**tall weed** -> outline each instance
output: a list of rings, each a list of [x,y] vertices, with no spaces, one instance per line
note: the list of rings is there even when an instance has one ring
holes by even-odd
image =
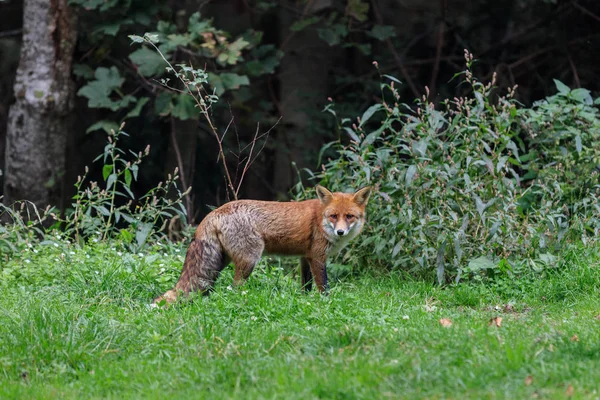
[[[552,254],[569,240],[597,241],[599,225],[598,178],[599,150],[593,146],[600,138],[600,120],[588,92],[581,90],[571,91],[560,83],[558,94],[528,109],[521,108],[515,97],[516,86],[498,97],[494,79],[485,85],[472,75],[473,56],[465,51],[466,71],[458,75],[469,88],[469,95],[444,101],[438,108],[424,96],[413,107],[401,103],[395,86],[397,79],[384,74],[380,102],[371,106],[355,121],[342,118],[338,125],[349,137],[349,144],[339,142],[325,146],[322,153],[334,146],[339,156],[326,160],[320,172],[311,174],[330,188],[337,190],[375,184],[378,193],[371,202],[367,227],[352,249],[344,255],[346,261],[416,271],[435,270],[439,283],[445,282],[451,276],[457,280],[465,273],[509,272],[522,260],[535,260],[536,265],[553,266],[557,260]],[[333,104],[325,109],[337,117]]]

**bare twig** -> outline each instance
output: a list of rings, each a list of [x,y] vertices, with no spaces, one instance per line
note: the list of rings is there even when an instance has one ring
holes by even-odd
[[[236,170],[236,187],[234,184],[226,158],[223,142],[232,124],[235,126],[233,115],[222,134],[219,133],[213,122],[210,114],[212,102],[215,102],[214,93],[209,93],[203,85],[206,81],[196,69],[190,68],[186,68],[181,72],[176,71],[170,62],[152,41],[149,37],[144,37],[145,42],[154,48],[184,86],[186,90],[181,90],[171,87],[164,81],[158,83],[170,90],[190,95],[194,100],[205,120],[208,126],[211,135],[214,136],[218,146],[218,152],[217,163],[220,160],[223,167],[225,182],[228,189],[227,194],[232,196],[234,200],[238,199],[239,191],[245,175],[249,168],[265,146],[266,139],[258,153],[254,156],[254,150],[256,141],[267,135],[278,123],[281,118],[266,133],[259,135],[259,126],[257,126],[257,130],[252,141],[249,156],[240,161],[241,154],[248,146],[241,149],[236,128],[236,136],[238,140],[238,150],[240,151],[237,155],[229,150],[238,160],[238,164]],[[177,161],[181,168],[183,164],[174,133],[174,129],[172,129],[172,138],[176,152]],[[245,164],[240,179],[237,179],[237,172],[241,163],[245,161]],[[182,173],[182,183],[185,189],[188,186]],[[185,74],[191,74],[192,80]]]
[[[266,143],[266,138],[262,146],[253,158],[253,154],[255,146],[257,141],[264,136],[268,136],[271,131],[278,125],[282,118],[281,116],[276,123],[267,131],[259,136],[258,134],[260,127],[257,123],[257,128],[253,139],[251,143],[251,147],[243,169],[241,177],[236,190],[236,196],[239,191],[245,175],[249,168],[257,158],[260,154],[264,148]],[[248,147],[247,145],[244,149]]]

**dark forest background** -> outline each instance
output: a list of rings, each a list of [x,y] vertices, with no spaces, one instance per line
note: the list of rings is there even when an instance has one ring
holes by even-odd
[[[209,82],[221,99],[211,108],[211,117],[221,134],[228,164],[238,181],[256,131],[259,137],[253,155],[258,155],[241,184],[239,198],[286,199],[304,167],[317,170],[321,145],[336,139],[348,140],[324,106],[335,101],[338,117],[355,118],[378,98],[381,74],[392,75],[403,83],[397,85],[403,102],[411,104],[413,99],[425,95],[435,102],[461,95],[463,88],[453,76],[464,69],[464,49],[468,49],[477,59],[473,72],[485,83],[495,74],[499,93],[518,84],[517,99],[526,106],[556,92],[555,78],[573,88],[586,87],[596,97],[600,88],[600,2],[595,0],[550,1],[546,0],[306,0],[302,1],[198,0],[77,0],[52,2],[0,0],[0,171],[0,191],[6,203],[21,199],[67,208],[75,191],[73,184],[89,165],[91,179],[102,180],[102,165],[91,162],[104,149],[107,132],[124,122],[127,134],[121,145],[137,153],[150,145],[149,154],[132,189],[143,194],[176,167],[180,167],[181,188],[193,187],[186,207],[191,220],[197,221],[209,210],[208,205],[218,205],[230,199],[214,136],[189,97],[158,84],[158,80],[165,77],[164,62],[150,46],[133,45],[128,35],[158,34],[160,49],[173,64],[184,63],[207,71]],[[51,82],[49,91],[37,89],[28,103],[28,83],[44,86],[44,78]],[[17,80],[20,56],[23,76]]]

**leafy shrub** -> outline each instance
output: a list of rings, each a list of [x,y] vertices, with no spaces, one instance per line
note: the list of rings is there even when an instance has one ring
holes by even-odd
[[[122,130],[123,126],[117,131],[111,130],[104,151],[94,161],[102,160],[103,165],[102,170],[104,182],[99,183],[87,180],[88,167],[83,176],[79,176],[75,185],[76,190],[71,207],[61,214],[54,208],[39,210],[30,202],[20,201],[8,206],[0,204],[0,220],[5,222],[0,228],[0,250],[5,262],[21,252],[59,232],[81,245],[90,240],[99,240],[116,239],[128,245],[130,251],[137,251],[145,246],[147,242],[155,243],[163,239],[176,222],[185,228],[187,219],[183,199],[190,190],[182,193],[177,187],[178,171],[170,174],[165,182],[161,182],[142,196],[136,196],[131,185],[137,180],[140,164],[149,151],[149,146],[143,152],[127,154],[119,145],[119,138],[127,134]]]
[[[341,190],[370,184],[377,186],[377,194],[371,201],[369,223],[351,251],[345,254],[346,261],[361,262],[414,271],[436,269],[439,283],[445,281],[448,269],[458,280],[463,272],[476,273],[488,270],[510,271],[515,260],[534,259],[540,264],[553,265],[555,258],[550,254],[569,239],[597,240],[600,216],[597,193],[599,187],[597,170],[599,150],[593,147],[600,137],[600,121],[588,93],[582,90],[572,91],[558,83],[560,92],[529,109],[520,109],[514,97],[516,86],[500,97],[495,95],[494,78],[487,85],[479,81],[470,72],[474,57],[465,51],[467,70],[462,75],[471,92],[468,96],[445,100],[438,109],[424,97],[418,100],[415,108],[402,104],[395,86],[399,81],[389,76],[382,76],[389,82],[381,85],[381,102],[373,105],[354,123],[348,119],[342,119],[340,128],[351,138],[348,144],[334,143],[338,156],[328,160],[314,177],[330,188]],[[336,115],[331,104],[326,110]]]
[[[63,224],[65,233],[81,243],[86,239],[96,237],[104,240],[117,237],[132,245],[132,249],[140,249],[150,237],[155,241],[163,237],[168,223],[177,217],[184,224],[186,220],[186,211],[182,201],[187,192],[182,193],[178,190],[176,182],[178,178],[176,169],[173,175],[169,174],[168,178],[139,198],[132,192],[132,183],[137,180],[139,167],[143,159],[149,152],[149,147],[137,154],[131,152],[129,160],[127,153],[118,146],[120,136],[127,135],[121,128],[117,131],[111,130],[103,154],[99,155],[95,161],[102,160],[103,184],[86,181],[86,175],[79,177],[75,185],[77,190],[71,209],[67,210],[65,216],[53,215],[57,220]]]

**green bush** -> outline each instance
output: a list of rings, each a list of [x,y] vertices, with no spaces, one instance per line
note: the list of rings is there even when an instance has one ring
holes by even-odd
[[[112,239],[127,246],[129,251],[137,252],[149,244],[153,245],[172,235],[190,234],[183,199],[190,191],[181,192],[177,186],[178,168],[164,180],[141,196],[134,192],[133,184],[137,181],[140,165],[149,152],[149,145],[144,151],[136,154],[132,152],[127,153],[119,145],[120,136],[127,136],[122,125],[117,131],[111,130],[107,136],[107,142],[102,153],[94,161],[102,161],[102,174],[103,182],[90,181],[87,176],[89,170],[86,166],[84,175],[78,177],[75,187],[76,191],[71,206],[61,213],[56,209],[48,207],[44,210],[38,209],[33,203],[26,201],[18,201],[10,205],[0,204],[0,250],[0,262],[7,262],[15,256],[37,244],[48,242],[48,238],[57,235],[72,239],[76,243],[82,246],[89,241],[97,242]]]
[[[521,108],[515,97],[515,86],[499,97],[493,81],[485,85],[471,75],[472,55],[466,52],[467,69],[461,75],[471,94],[445,101],[437,108],[424,97],[413,107],[401,103],[394,85],[400,81],[387,75],[381,76],[388,82],[381,85],[381,102],[373,105],[357,120],[341,119],[340,127],[350,138],[349,144],[333,143],[338,155],[324,163],[320,172],[312,175],[329,188],[340,190],[374,184],[378,192],[370,201],[368,223],[361,237],[344,256],[346,262],[420,271],[435,269],[440,283],[448,279],[448,270],[457,281],[463,273],[504,273],[529,260],[527,264],[541,267],[555,265],[554,252],[570,240],[596,241],[600,225],[598,166],[600,151],[594,144],[600,137],[600,119],[588,91],[581,89],[571,91],[558,81],[559,94],[536,104],[532,109]],[[325,109],[335,115],[333,104]],[[322,152],[331,148],[329,143]]]

